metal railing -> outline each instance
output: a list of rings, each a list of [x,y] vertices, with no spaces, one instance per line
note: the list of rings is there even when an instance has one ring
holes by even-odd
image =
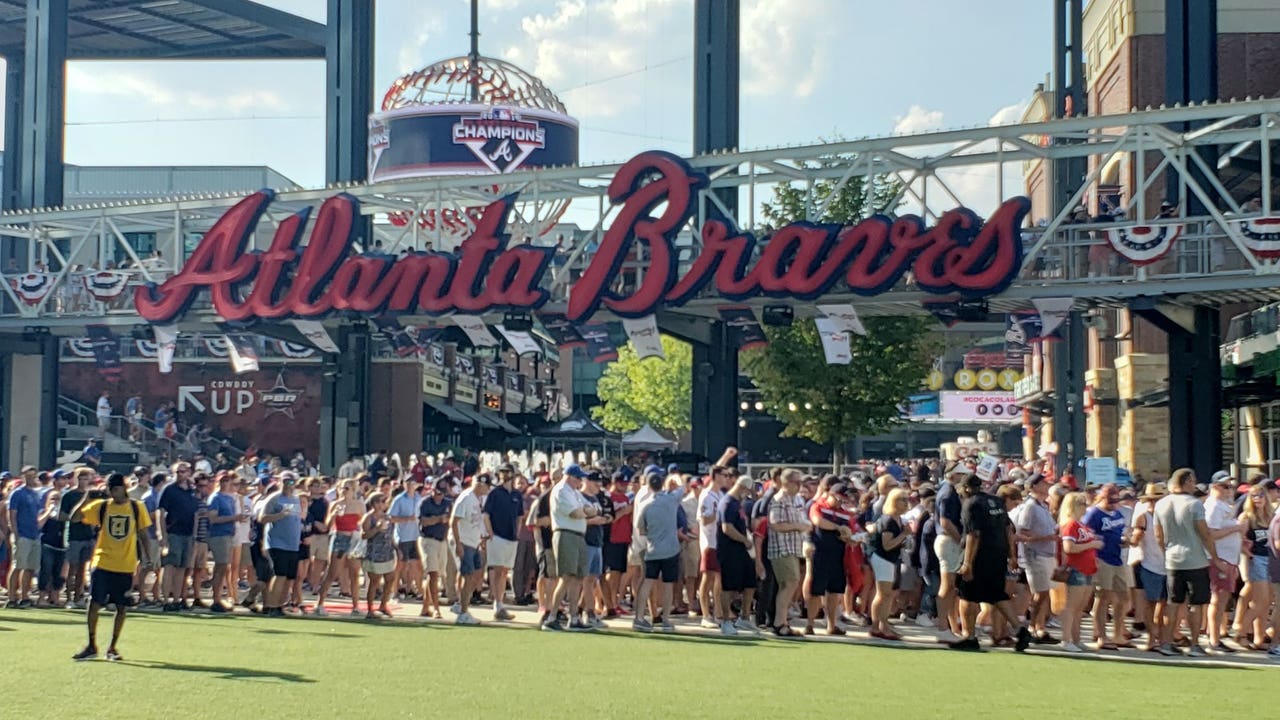
[[[171,459],[200,452],[212,457],[219,452],[227,453],[233,459],[244,454],[244,450],[233,445],[225,439],[206,433],[194,437],[190,433],[178,434],[171,438],[165,435],[164,428],[157,428],[153,422],[142,416],[134,418],[115,414],[100,420],[95,409],[66,396],[59,396],[58,403],[59,416],[74,425],[95,427],[104,435],[110,435],[130,444],[137,450],[157,458],[166,457]]]

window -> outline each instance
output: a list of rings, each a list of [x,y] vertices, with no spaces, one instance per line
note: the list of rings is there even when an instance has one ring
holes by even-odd
[[[144,259],[151,255],[156,249],[156,234],[152,232],[136,233],[122,233],[125,240],[139,259]],[[133,260],[119,243],[113,244],[112,259],[117,267],[125,267],[133,264]]]

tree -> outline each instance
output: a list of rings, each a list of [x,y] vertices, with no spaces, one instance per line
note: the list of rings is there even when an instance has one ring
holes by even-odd
[[[668,336],[662,336],[662,342],[665,358],[652,357],[641,360],[630,343],[619,348],[618,359],[609,365],[597,384],[597,393],[603,404],[590,409],[592,416],[612,432],[631,432],[647,423],[658,429],[678,433],[691,430],[692,362],[692,350],[689,345]]]
[[[838,471],[843,462],[841,445],[856,435],[881,433],[900,422],[900,407],[911,393],[920,388],[940,348],[936,337],[929,332],[934,324],[931,318],[923,317],[869,317],[862,319],[868,335],[850,334],[851,364],[844,366],[827,364],[815,323],[810,319],[798,319],[789,327],[765,327],[769,345],[743,354],[743,367],[760,393],[767,410],[786,425],[783,436],[804,438],[833,447],[833,463]],[[775,189],[773,200],[763,205],[763,215],[774,228],[803,219],[824,223],[853,224],[875,212],[890,212],[899,195],[898,183],[881,178],[872,178],[869,193],[862,177],[853,177],[841,186],[834,180],[817,181],[809,191],[786,183]],[[831,158],[820,163],[829,167],[852,162],[849,158]]]

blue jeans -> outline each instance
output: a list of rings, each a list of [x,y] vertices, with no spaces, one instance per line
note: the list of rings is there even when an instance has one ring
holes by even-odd
[[[40,564],[38,575],[38,589],[42,592],[51,591],[55,593],[61,591],[65,584],[65,579],[62,574],[62,570],[66,550],[42,545]]]
[[[940,583],[940,574],[932,572],[924,572],[922,576],[924,587],[924,591],[921,598],[920,612],[928,615],[935,618],[937,614],[937,605],[936,600]]]

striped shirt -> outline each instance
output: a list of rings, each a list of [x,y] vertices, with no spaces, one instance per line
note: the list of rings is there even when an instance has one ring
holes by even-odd
[[[768,540],[767,555],[769,559],[802,555],[802,550],[804,533],[800,531],[791,531],[781,532],[775,529],[780,524],[791,524],[804,522],[803,511],[796,506],[792,497],[784,493],[777,493],[771,501],[768,511]]]

